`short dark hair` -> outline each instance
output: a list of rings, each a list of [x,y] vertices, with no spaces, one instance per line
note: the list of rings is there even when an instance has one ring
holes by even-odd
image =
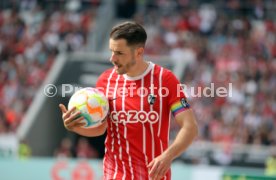
[[[114,40],[123,39],[125,39],[127,43],[128,46],[138,45],[145,46],[145,45],[147,38],[147,34],[144,28],[139,24],[135,22],[126,22],[122,23],[113,27],[110,33],[110,38]]]

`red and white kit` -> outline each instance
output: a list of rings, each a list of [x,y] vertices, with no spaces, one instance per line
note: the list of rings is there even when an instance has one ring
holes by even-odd
[[[118,75],[114,69],[110,69],[104,72],[99,78],[96,86],[105,93],[109,100],[110,110],[110,114],[107,121],[108,121],[107,135],[105,143],[104,172],[104,180],[110,179],[143,180],[149,179],[147,166],[153,159],[159,155],[168,147],[169,135],[169,129],[171,113],[175,116],[178,113],[184,111],[189,108],[179,82],[172,72],[149,61],[149,66],[142,75],[135,77],[130,77],[126,75]],[[171,176],[170,170],[163,179],[169,180]]]

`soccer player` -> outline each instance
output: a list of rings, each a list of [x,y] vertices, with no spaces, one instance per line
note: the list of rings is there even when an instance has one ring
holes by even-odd
[[[103,72],[99,78],[97,84],[97,88],[101,89],[109,99],[110,111],[106,121],[100,126],[90,129],[81,128],[81,121],[83,117],[77,118],[80,112],[72,113],[76,108],[67,111],[64,105],[60,105],[63,115],[64,124],[67,129],[81,135],[90,137],[102,135],[107,129],[107,135],[105,143],[104,172],[104,179],[115,179],[138,180],[151,179],[155,180],[163,179],[170,180],[171,176],[170,167],[173,160],[184,152],[192,142],[198,133],[196,120],[192,110],[186,99],[185,95],[181,88],[179,81],[171,71],[144,59],[144,51],[147,35],[143,27],[135,22],[127,22],[114,26],[110,34],[109,46],[111,53],[110,60],[114,67]],[[173,115],[180,129],[173,143],[169,146],[169,134],[171,115]]]

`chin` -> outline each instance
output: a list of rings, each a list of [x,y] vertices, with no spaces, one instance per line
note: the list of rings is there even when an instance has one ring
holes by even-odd
[[[126,73],[124,71],[116,70],[116,73],[120,75],[122,75]]]
[[[116,73],[120,75],[126,74],[127,72],[125,68],[121,67],[117,69],[116,68]]]

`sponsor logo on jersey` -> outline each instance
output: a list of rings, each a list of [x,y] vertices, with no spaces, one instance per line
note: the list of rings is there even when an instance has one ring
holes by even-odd
[[[144,123],[148,122],[151,123],[155,123],[159,120],[159,116],[157,112],[155,111],[148,111],[150,112],[143,111],[139,111],[131,110],[129,111],[113,111],[110,113],[110,117],[113,122],[116,123],[125,123],[123,122],[130,123],[135,123],[139,122]]]

